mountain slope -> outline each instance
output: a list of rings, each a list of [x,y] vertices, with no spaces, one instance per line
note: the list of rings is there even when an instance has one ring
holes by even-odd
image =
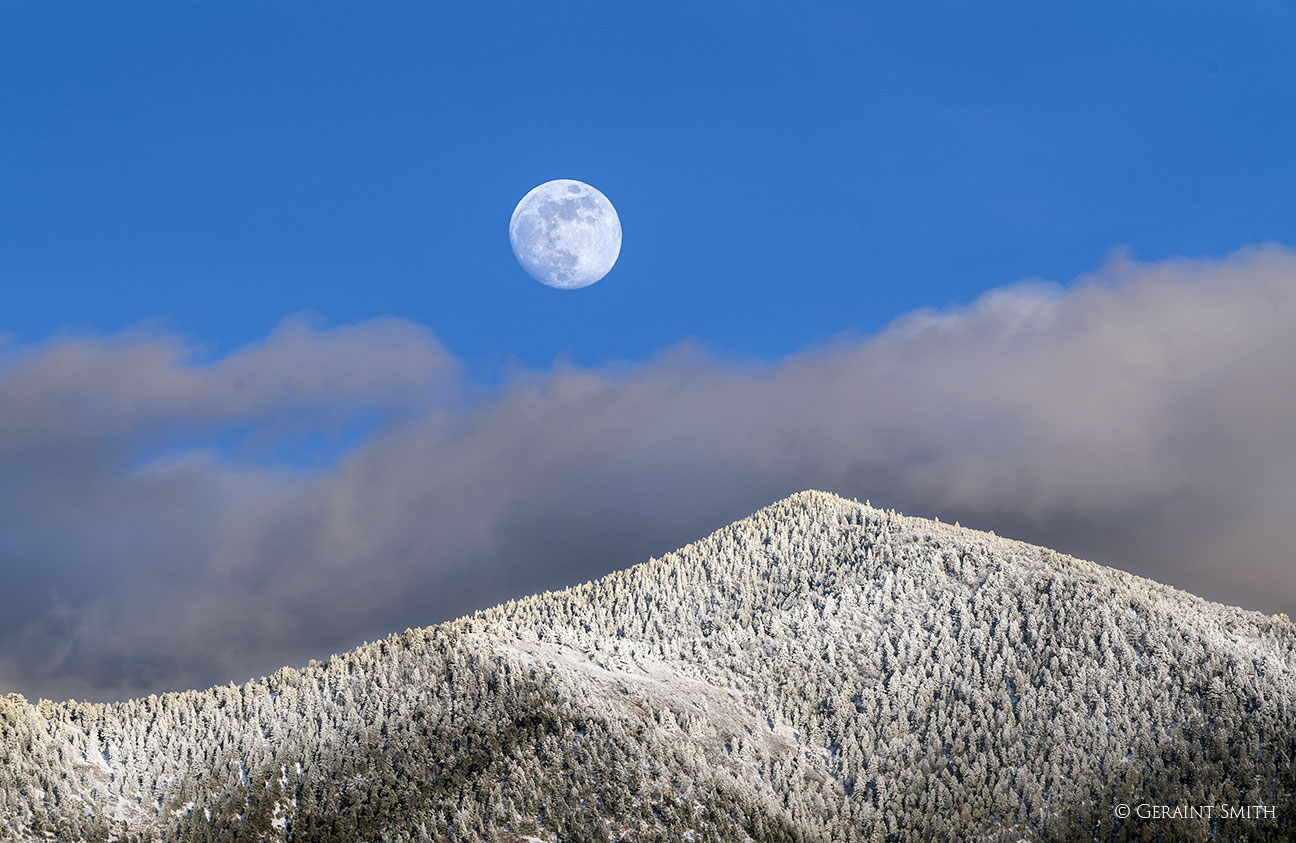
[[[276,840],[676,840],[1067,839],[1146,839],[1165,831],[1174,839],[1291,839],[1296,817],[1296,629],[1290,621],[1211,603],[1154,582],[989,534],[898,515],[815,491],[791,497],[667,556],[581,586],[515,601],[454,622],[397,635],[299,671],[287,668],[258,682],[112,704],[0,702],[0,839],[59,839]],[[1117,804],[1270,806],[1274,817],[1185,820],[1116,819]]]

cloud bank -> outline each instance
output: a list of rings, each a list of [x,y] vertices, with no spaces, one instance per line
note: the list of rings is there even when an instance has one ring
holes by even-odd
[[[1273,245],[1245,249],[1222,260],[1134,261],[1118,253],[1096,272],[1066,285],[1032,282],[996,289],[965,308],[912,313],[872,337],[844,338],[771,364],[730,360],[684,345],[636,366],[523,372],[492,388],[473,385],[427,329],[395,318],[330,329],[292,318],[261,342],[210,363],[181,339],[140,331],[108,338],[60,338],[0,352],[0,692],[103,698],[247,679],[397,630],[444,620],[513,596],[580,581],[661,554],[795,490],[819,488],[1044,544],[1250,608],[1291,613],[1296,606],[1296,561],[1290,524],[1296,493],[1296,252]],[[308,470],[277,462],[247,442],[291,443],[322,428],[342,429],[357,414],[379,419],[336,464]]]

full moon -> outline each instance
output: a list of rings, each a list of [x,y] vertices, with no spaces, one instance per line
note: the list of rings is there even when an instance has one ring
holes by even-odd
[[[596,188],[577,180],[557,179],[537,186],[522,198],[511,216],[509,235],[513,251],[521,266],[537,281],[557,289],[576,289],[588,286],[600,280],[611,270],[619,255],[622,236],[619,218],[610,201]]]

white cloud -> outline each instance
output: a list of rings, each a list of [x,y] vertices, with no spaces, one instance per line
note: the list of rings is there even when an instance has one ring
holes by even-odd
[[[1296,608],[1288,524],[1296,494],[1296,389],[1296,253],[1270,245],[1243,250],[1223,260],[1138,263],[1123,254],[1066,287],[1034,281],[993,291],[965,308],[908,315],[875,337],[846,340],[771,364],[720,361],[687,346],[640,365],[603,370],[568,367],[519,375],[488,396],[447,382],[457,368],[426,330],[396,319],[325,331],[290,322],[262,343],[206,366],[194,364],[194,350],[174,338],[142,336],[64,340],[0,352],[0,556],[14,585],[0,601],[0,651],[19,654],[0,666],[0,684],[49,693],[110,694],[246,677],[409,625],[431,623],[513,595],[601,574],[668,550],[786,493],[813,486],[1048,544],[1213,597],[1272,611]],[[292,413],[300,425],[373,404],[401,408],[401,420],[380,427],[332,470],[307,474],[232,463],[211,454],[133,469],[127,456],[172,427],[219,433]]]

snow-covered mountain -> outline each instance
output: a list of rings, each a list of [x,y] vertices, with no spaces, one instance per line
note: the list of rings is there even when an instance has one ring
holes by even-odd
[[[1296,839],[1296,626],[1289,620],[1216,604],[1138,577],[989,534],[897,514],[817,492],[792,496],[679,551],[584,585],[515,601],[451,623],[405,632],[328,660],[245,684],[109,704],[0,699],[0,839],[334,840],[735,840],[744,841],[1049,839]],[[1213,818],[1142,818],[1138,806],[1212,806]],[[1263,806],[1245,816],[1218,817],[1224,806]]]

